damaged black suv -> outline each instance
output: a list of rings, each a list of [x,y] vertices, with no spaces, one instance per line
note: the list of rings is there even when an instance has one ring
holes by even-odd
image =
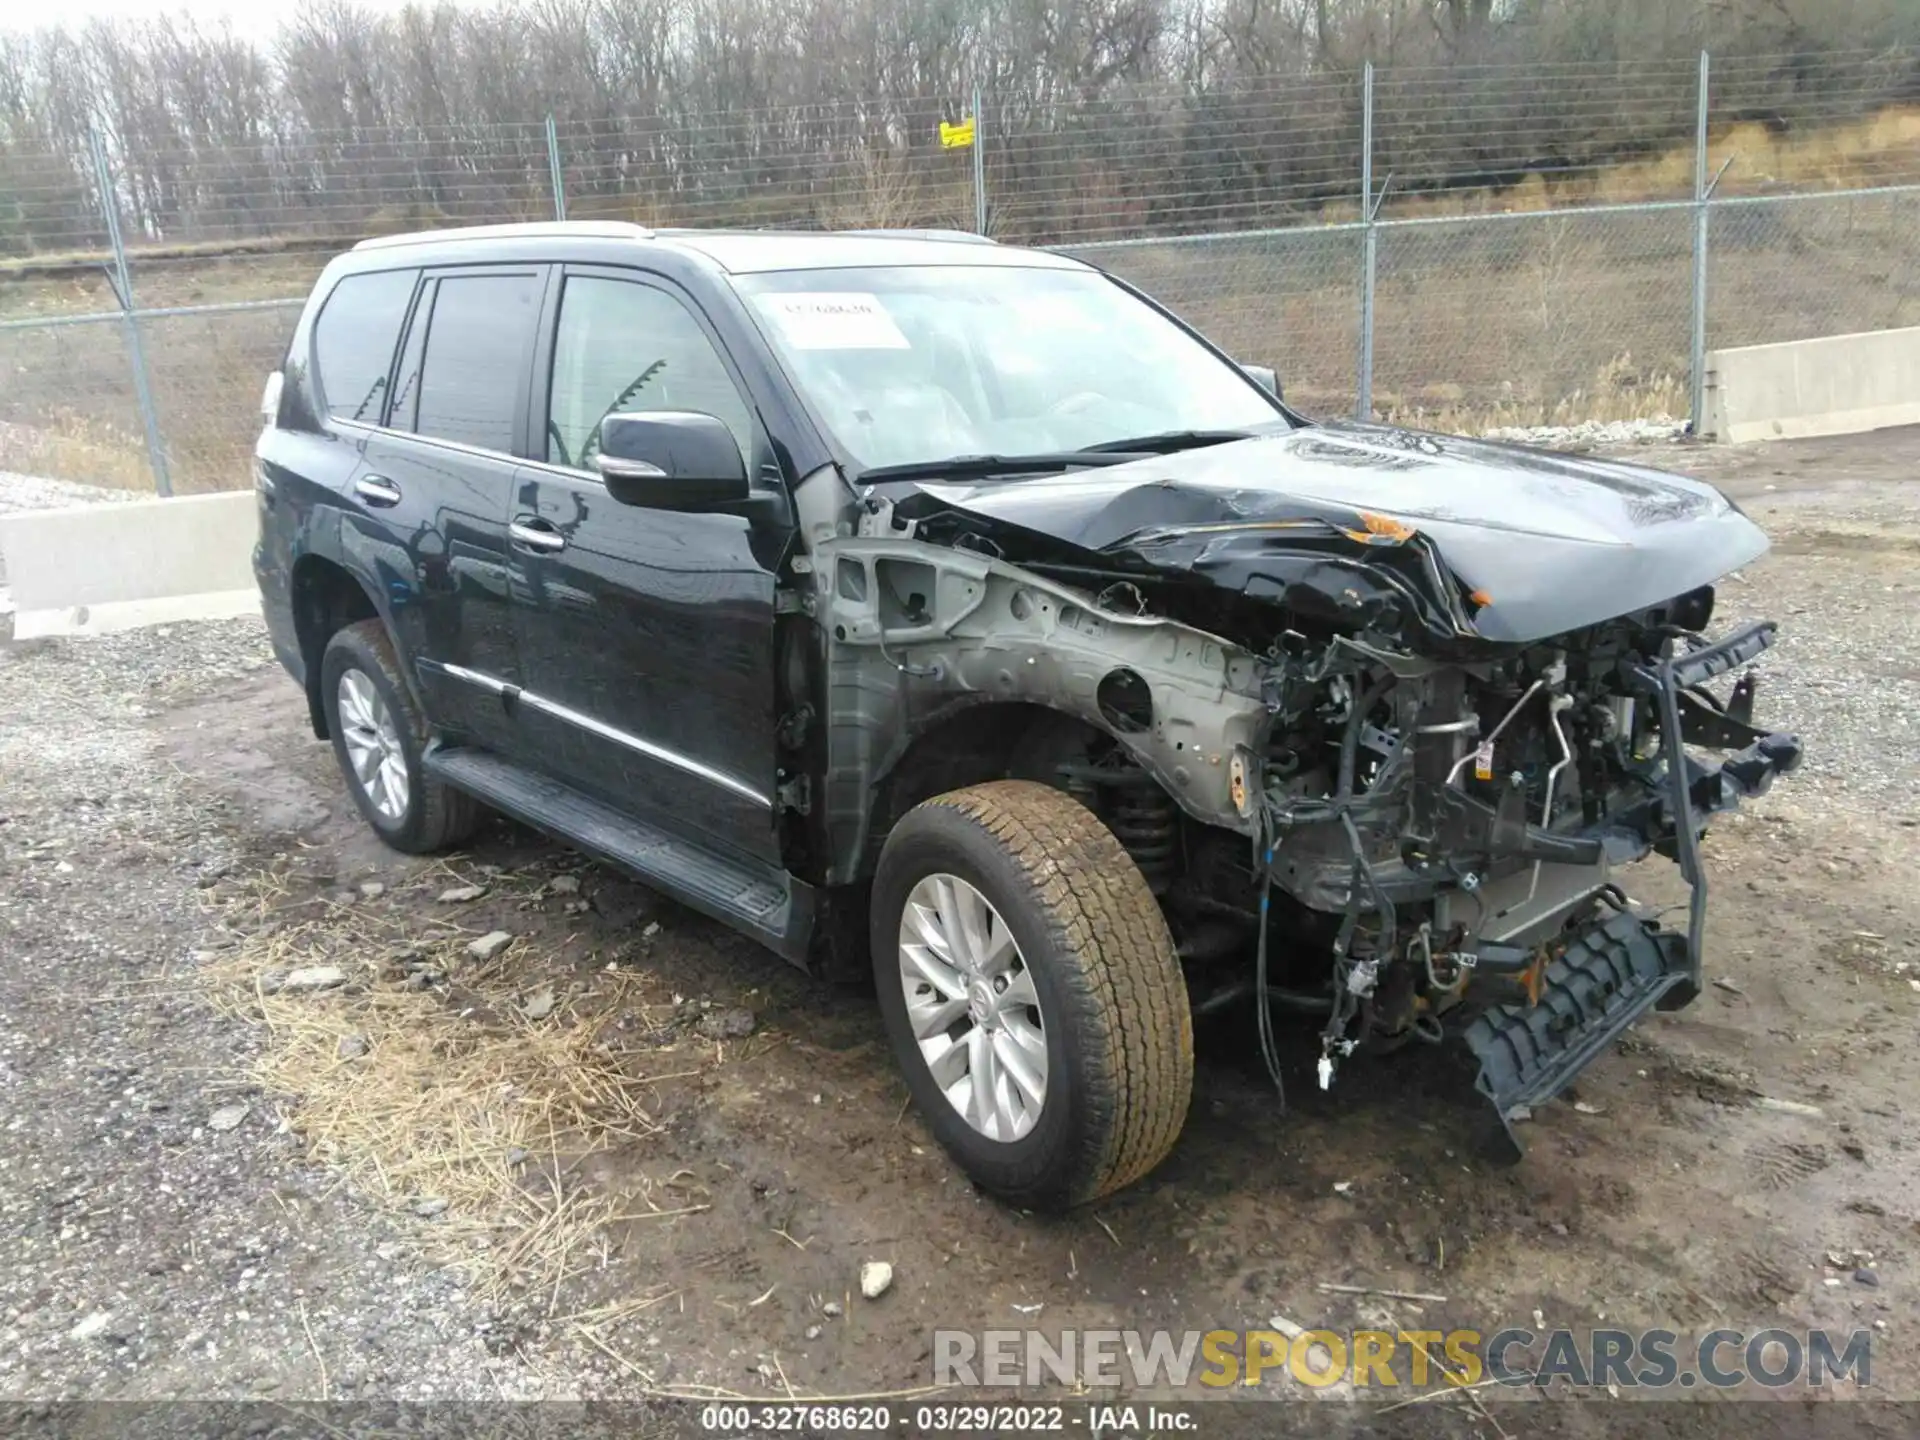
[[[1558,1091],[1646,1009],[1684,1005],[1701,987],[1703,824],[1799,762],[1798,741],[1754,724],[1752,671],[1771,623],[1708,640],[1716,579],[1765,551],[1763,534],[1711,486],[1627,465],[1370,426],[1310,423],[1283,405],[1271,373],[1235,363],[1145,296],[1077,261],[954,236],[717,234],[566,223],[401,236],[364,243],[326,268],[268,390],[256,469],[262,530],[256,565],[272,635],[369,824],[396,848],[423,852],[465,839],[483,803],[574,843],[814,970],[872,965],[885,1023],[915,1099],[944,1145],[980,1185],[1019,1204],[1062,1206],[1098,1197],[1147,1173],[1175,1143],[1190,1099],[1194,1013],[1250,1005],[1274,1064],[1273,1006],[1317,1014],[1320,1085],[1354,1052],[1459,1035],[1503,1118]],[[1693,899],[1681,931],[1637,911],[1614,877],[1652,851],[1677,861]]]

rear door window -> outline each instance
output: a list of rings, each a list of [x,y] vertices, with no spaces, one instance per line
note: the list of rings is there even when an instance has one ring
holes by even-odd
[[[427,319],[430,315],[438,282],[430,277],[420,292],[416,308],[416,319],[409,329],[402,347],[392,386],[388,426],[396,430],[413,431],[416,425],[422,357],[428,328]]]
[[[315,326],[314,355],[328,414],[334,418],[373,424],[381,423],[395,347],[419,271],[401,270],[350,275],[341,280],[330,294]]]
[[[421,354],[417,387],[408,378],[408,406],[417,408],[411,427],[419,434],[503,453],[513,454],[542,287],[542,274],[532,270],[524,272],[439,276]]]

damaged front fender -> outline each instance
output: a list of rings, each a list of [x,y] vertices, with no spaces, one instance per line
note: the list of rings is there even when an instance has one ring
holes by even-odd
[[[1227,640],[1173,620],[1107,610],[1087,594],[985,554],[923,542],[893,524],[890,507],[880,504],[852,534],[822,539],[807,562],[813,578],[809,605],[823,633],[833,702],[828,747],[828,805],[837,818],[832,879],[854,879],[868,841],[867,796],[927,726],[967,705],[1030,704],[1074,717],[1108,734],[1197,821],[1251,834],[1256,776],[1253,759],[1267,717],[1258,658]]]

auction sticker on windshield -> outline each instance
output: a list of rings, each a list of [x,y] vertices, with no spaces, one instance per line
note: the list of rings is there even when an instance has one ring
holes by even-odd
[[[797,350],[909,349],[909,342],[874,294],[851,292],[794,292],[762,294],[754,298],[760,307],[776,322],[785,341]]]

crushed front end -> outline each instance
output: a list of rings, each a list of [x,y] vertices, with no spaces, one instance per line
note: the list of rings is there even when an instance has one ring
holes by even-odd
[[[1064,785],[1116,833],[1162,902],[1200,1015],[1254,999],[1270,1068],[1281,1078],[1271,1016],[1279,1008],[1316,1016],[1322,1087],[1353,1053],[1464,1035],[1502,1122],[1557,1093],[1647,1009],[1682,1007],[1700,991],[1707,884],[1698,847],[1706,822],[1799,765],[1799,740],[1755,723],[1756,661],[1774,639],[1770,622],[1708,640],[1718,580],[1766,552],[1765,534],[1710,485],[1625,464],[1368,426],[1314,426],[1088,473],[977,485],[925,484],[826,549],[871,549],[875,561],[972,570],[916,587],[933,599],[894,631],[846,598],[876,587],[841,585],[834,617],[849,656],[871,636],[894,647],[863,663],[871,686],[897,671],[912,706],[991,698],[1036,702],[1084,721],[1022,748],[1009,771]],[[1676,863],[1691,892],[1684,925],[1642,912],[1621,886],[1623,869],[1656,853]]]
[[[1799,741],[1754,724],[1752,662],[1772,643],[1772,623],[1752,624],[1712,644],[1703,639],[1713,592],[1702,588],[1660,607],[1480,658],[1429,662],[1344,640],[1276,656],[1269,680],[1273,718],[1256,821],[1264,888],[1282,893],[1308,932],[1330,933],[1331,971],[1313,991],[1326,1010],[1317,1070],[1323,1087],[1355,1049],[1441,1038],[1458,1027],[1480,1062],[1479,1085],[1509,1128],[1516,1114],[1555,1095],[1649,1008],[1678,1009],[1700,992],[1707,884],[1698,847],[1707,820],[1799,765]],[[1655,853],[1675,861],[1692,893],[1682,929],[1641,914],[1615,880],[1622,867]],[[1723,699],[1708,682],[1744,670]],[[1256,984],[1274,997],[1264,953]]]

